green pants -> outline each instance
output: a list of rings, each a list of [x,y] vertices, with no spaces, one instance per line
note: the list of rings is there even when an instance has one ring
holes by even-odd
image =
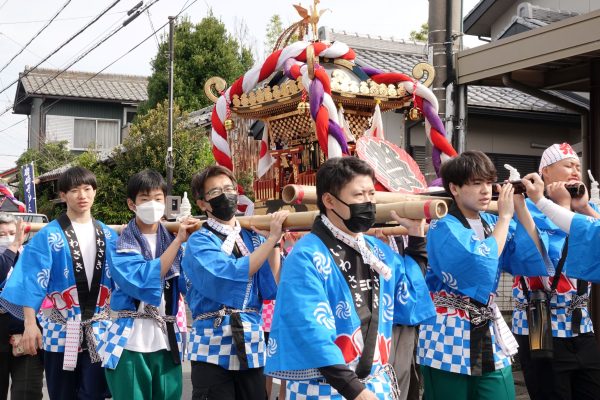
[[[515,400],[515,389],[511,366],[492,372],[486,373],[481,376],[472,376],[444,371],[426,366],[421,366],[421,370],[424,382],[424,400],[477,400],[481,399],[490,400]]]
[[[107,381],[114,400],[179,400],[182,395],[182,371],[181,364],[175,365],[169,352],[165,350],[149,353],[142,353],[124,350],[115,370],[106,368],[105,372]]]

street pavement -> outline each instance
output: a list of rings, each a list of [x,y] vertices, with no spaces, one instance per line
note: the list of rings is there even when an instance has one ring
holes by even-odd
[[[182,400],[190,400],[192,396],[191,370],[191,364],[189,361],[185,361],[182,365],[183,381],[183,391]],[[270,400],[275,400],[276,394],[279,390],[279,385],[276,381],[273,386],[273,394]],[[49,399],[46,389],[46,383],[44,378],[43,399],[45,400]],[[8,398],[10,400],[10,394]]]
[[[191,364],[188,360],[182,363],[183,381],[183,393],[182,400],[190,400],[192,395],[191,370]],[[513,371],[514,381],[515,379],[516,400],[529,400],[529,399],[521,371]],[[279,390],[279,381],[276,379],[273,385],[272,395],[269,400],[275,400]],[[187,313],[187,317],[188,325],[190,325],[193,320],[188,308]],[[46,383],[44,379],[44,400],[50,399],[49,398],[46,391]],[[261,398],[256,400],[262,400]]]
[[[183,363],[183,393],[182,400],[190,400],[192,395],[191,372],[191,363],[187,361]],[[529,396],[528,396],[521,371],[515,371],[513,374],[515,380],[516,400],[529,400]],[[272,397],[268,400],[275,400],[279,389],[279,385],[277,381],[273,385]],[[50,399],[49,398],[46,391],[46,385],[44,379],[44,400]],[[10,394],[8,398],[10,400]]]

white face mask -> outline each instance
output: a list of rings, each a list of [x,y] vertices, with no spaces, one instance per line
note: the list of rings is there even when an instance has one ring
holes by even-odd
[[[141,204],[136,206],[136,214],[143,223],[148,224],[154,224],[160,221],[164,214],[165,208],[165,204],[152,200]]]
[[[15,240],[15,236],[13,235],[9,235],[7,236],[0,236],[0,248],[6,248],[11,245],[14,241]]]

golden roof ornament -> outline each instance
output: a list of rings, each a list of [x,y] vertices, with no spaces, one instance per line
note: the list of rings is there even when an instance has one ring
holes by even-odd
[[[421,111],[414,106],[414,100],[406,88],[406,83],[377,83],[367,76],[356,72],[354,60],[348,60],[341,58],[320,58],[315,50],[318,40],[318,24],[321,17],[328,9],[319,10],[320,0],[310,0],[306,9],[299,3],[293,6],[301,18],[282,33],[272,51],[286,47],[296,31],[299,35],[298,39],[311,30],[313,36],[305,48],[306,54],[305,62],[309,79],[315,79],[315,70],[320,63],[329,77],[332,99],[344,108],[348,129],[358,138],[368,127],[373,108],[378,104],[382,112],[398,109],[406,109],[406,119],[419,120],[423,118]],[[229,132],[238,128],[237,119],[260,119],[268,126],[270,144],[280,141],[288,143],[307,142],[314,141],[315,126],[310,113],[310,103],[301,76],[294,79],[282,79],[269,86],[259,82],[240,91],[231,94],[223,124],[224,131]],[[228,85],[222,78],[214,77],[207,81],[204,89],[208,98],[216,103],[220,95],[224,93]],[[431,85],[435,72],[431,65],[420,63],[412,71],[413,77],[427,87]]]
[[[317,6],[320,2],[320,0],[313,0],[313,4],[310,8],[310,12],[299,4],[293,6],[296,10],[302,19],[302,23],[310,25],[313,33],[313,40],[317,41],[318,35],[318,23],[320,18],[328,9],[318,10]]]

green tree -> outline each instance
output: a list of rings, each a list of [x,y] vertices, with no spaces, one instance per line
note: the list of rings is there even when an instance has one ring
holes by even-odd
[[[29,149],[22,153],[16,163],[19,169],[24,165],[33,162],[36,177],[48,172],[56,169],[73,162],[76,157],[73,153],[68,150],[68,142],[63,141],[59,142],[52,142],[43,144],[39,149]],[[36,185],[36,201],[38,213],[46,214],[52,220],[61,213],[64,207],[56,203],[56,189],[54,184],[50,182],[47,182]]]
[[[133,216],[126,206],[126,186],[131,175],[144,169],[154,169],[166,176],[165,160],[167,145],[167,127],[168,103],[164,101],[135,120],[131,126],[129,136],[124,140],[123,145],[115,148],[108,159],[100,159],[99,153],[92,148],[77,156],[68,150],[66,142],[44,144],[39,151],[31,149],[22,154],[17,163],[19,167],[33,160],[37,176],[70,163],[88,168],[96,175],[98,186],[93,212],[95,217],[109,224],[121,224],[126,222]],[[193,206],[193,213],[199,213],[191,196],[190,182],[193,175],[208,166],[214,164],[210,141],[204,128],[186,127],[187,116],[175,105],[174,116],[173,146],[175,163],[172,194],[182,196],[186,191]],[[65,209],[64,205],[55,201],[58,195],[56,185],[51,182],[36,185],[38,211],[53,219],[60,215]]]
[[[277,14],[272,15],[266,28],[265,38],[264,45],[264,52],[266,57],[272,53],[276,44],[278,40],[286,29],[283,24],[281,17]],[[296,29],[295,32],[289,32],[290,34],[288,44],[298,41],[298,33]]]
[[[197,24],[193,24],[188,18],[181,19],[175,27],[174,46],[175,57],[174,66],[174,99],[185,112],[199,109],[212,103],[204,94],[204,85],[207,79],[214,76],[219,76],[223,78],[230,84],[252,66],[254,62],[251,49],[239,43],[234,37],[227,32],[224,24],[210,13]],[[151,61],[153,72],[149,80],[148,89],[148,101],[140,107],[141,114],[147,112],[168,97],[169,56],[168,51],[168,38],[163,38],[156,57]]]
[[[421,26],[419,31],[414,30],[410,32],[410,34],[409,38],[414,41],[421,42],[428,42],[428,34],[429,32],[428,27],[428,23],[423,23]]]
[[[43,144],[39,149],[29,149],[22,153],[16,163],[19,168],[33,161],[36,175],[38,176],[67,164],[73,161],[76,156],[68,150],[68,141],[62,141],[60,142],[52,142]]]
[[[95,216],[107,223],[121,224],[133,216],[126,206],[126,188],[128,180],[133,174],[147,168],[157,170],[166,177],[165,159],[167,147],[166,138],[168,106],[167,102],[162,102],[132,123],[129,135],[124,141],[123,145],[115,150],[108,161],[99,162],[96,152],[87,152],[77,158],[76,163],[90,169],[96,174],[98,181],[98,189],[93,211]],[[186,115],[180,111],[179,107],[174,107],[174,121],[173,144],[175,163],[172,194],[183,196],[183,192],[188,192],[188,197],[193,205],[190,184],[192,176],[214,162],[211,150],[211,145],[204,129],[185,127]]]
[[[266,31],[264,45],[265,57],[271,54],[277,41],[283,32],[284,30],[283,24],[281,18],[278,14],[272,15],[266,28]]]

